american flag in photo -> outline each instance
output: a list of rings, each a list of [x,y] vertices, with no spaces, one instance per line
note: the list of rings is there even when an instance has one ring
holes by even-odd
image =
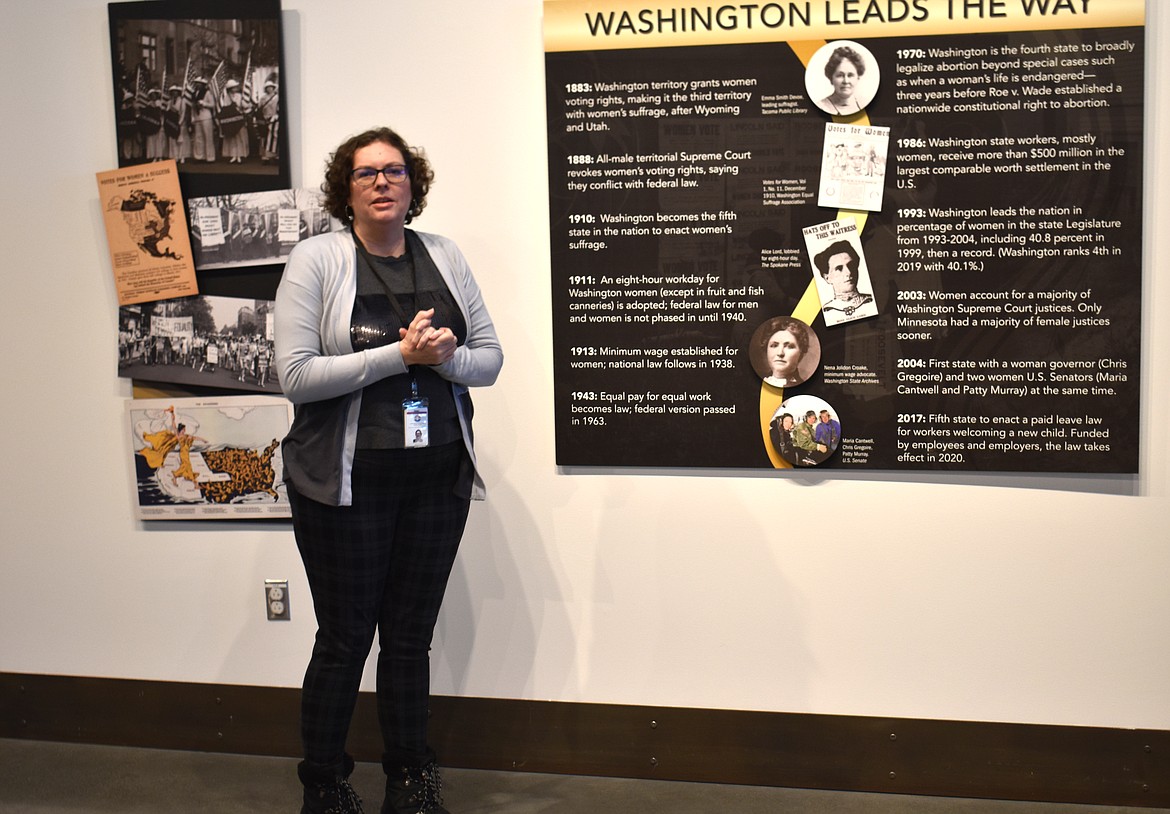
[[[219,110],[221,97],[228,78],[226,68],[226,61],[221,61],[210,78],[210,83],[216,110]]]
[[[186,105],[190,106],[194,104],[195,89],[193,82],[197,75],[197,71],[195,67],[194,52],[189,53],[182,87],[183,97]]]
[[[146,72],[143,65],[139,64],[136,75],[135,101],[136,105],[144,106],[149,102],[148,87],[147,83]]]
[[[242,98],[245,109],[251,108],[253,101],[253,80],[251,66],[251,52],[249,52],[247,59],[243,77]]]

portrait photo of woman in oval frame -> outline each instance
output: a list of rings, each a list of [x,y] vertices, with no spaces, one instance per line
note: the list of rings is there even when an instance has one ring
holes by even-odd
[[[816,370],[819,365],[821,351],[819,338],[808,324],[791,316],[776,316],[764,322],[754,331],[750,342],[749,355],[753,368],[765,383],[778,388],[797,386],[807,380]]]
[[[874,99],[880,83],[880,70],[873,55],[864,45],[848,40],[838,40],[826,44],[816,51],[807,66],[805,76],[806,91],[811,101],[819,108],[830,115],[847,116],[861,112]]]

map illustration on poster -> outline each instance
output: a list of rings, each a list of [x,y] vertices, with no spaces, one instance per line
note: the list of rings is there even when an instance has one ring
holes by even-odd
[[[703,5],[545,0],[545,36],[557,465],[565,466],[780,468],[1115,473],[1137,472],[1141,349],[1144,4],[1138,0],[931,0]]]
[[[128,400],[126,411],[136,490],[137,518],[143,520],[193,520],[291,517],[283,475],[282,441],[292,423],[293,407],[282,397],[253,395],[203,398]]]

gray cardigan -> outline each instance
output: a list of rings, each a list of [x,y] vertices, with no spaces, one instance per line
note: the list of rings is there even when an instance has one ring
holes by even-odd
[[[316,236],[298,244],[290,255],[277,292],[274,317],[276,365],[283,392],[296,406],[297,417],[282,450],[285,474],[304,496],[329,505],[352,505],[351,476],[363,387],[381,379],[408,372],[398,342],[354,353],[350,339],[350,321],[357,289],[357,251],[350,229]],[[467,262],[453,241],[441,236],[407,230],[407,238],[416,257],[421,250],[428,254],[444,279],[467,324],[467,336],[450,360],[433,369],[451,384],[464,440],[474,466],[469,387],[494,383],[503,363],[502,348]],[[482,500],[486,491],[477,467],[471,497]]]

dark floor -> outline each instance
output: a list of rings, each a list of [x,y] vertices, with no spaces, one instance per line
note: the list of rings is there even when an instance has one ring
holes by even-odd
[[[286,812],[297,814],[300,790],[295,777],[295,761],[289,759],[0,739],[0,812],[7,814],[81,814],[85,812],[149,812],[153,814]],[[969,814],[1170,814],[1170,810],[916,797],[537,774],[444,769],[444,798],[452,814],[559,814],[659,812],[674,814],[788,814],[931,814],[955,812]],[[351,779],[368,812],[377,812],[381,802],[383,778],[379,764],[361,763]]]

